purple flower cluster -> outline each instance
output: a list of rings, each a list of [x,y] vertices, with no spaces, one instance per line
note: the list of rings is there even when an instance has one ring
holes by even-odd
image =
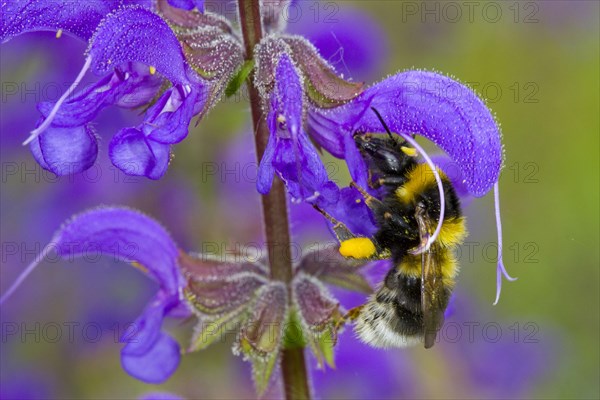
[[[2,3],[2,43],[26,32],[49,30],[69,34],[88,42],[82,69],[70,87],[56,103],[39,103],[40,117],[26,142],[40,166],[58,175],[84,171],[96,163],[99,140],[93,122],[102,110],[111,106],[141,110],[144,118],[138,125],[121,128],[110,140],[109,156],[113,164],[126,174],[158,179],[166,173],[174,145],[185,139],[193,117],[202,118],[248,68],[243,59],[253,61],[253,83],[260,93],[269,133],[268,143],[258,169],[257,192],[268,194],[277,175],[285,184],[291,200],[316,205],[344,223],[357,235],[371,235],[376,228],[370,211],[353,187],[340,188],[329,176],[318,152],[323,150],[345,161],[355,183],[367,187],[367,167],[355,144],[354,135],[382,130],[381,123],[370,110],[375,107],[384,117],[391,130],[403,136],[417,134],[427,138],[444,151],[458,171],[452,178],[461,194],[479,197],[496,188],[503,159],[500,131],[489,110],[471,89],[445,76],[428,71],[405,71],[368,86],[344,78],[304,36],[283,33],[285,21],[276,15],[264,18],[266,35],[251,54],[245,54],[239,35],[225,17],[203,11],[204,1],[194,0],[85,1],[76,2],[16,0]],[[290,342],[290,324],[298,323],[301,345],[309,345],[321,363],[330,363],[342,308],[323,284],[332,283],[368,292],[371,288],[350,263],[330,248],[307,254],[294,268],[294,277],[290,285],[270,280],[265,261],[241,263],[189,255],[179,250],[167,232],[154,220],[129,209],[111,207],[93,210],[75,217],[60,229],[49,246],[63,256],[78,255],[92,246],[98,254],[113,254],[141,269],[160,284],[158,292],[136,321],[140,333],[122,348],[122,365],[130,375],[152,384],[164,381],[176,370],[181,354],[179,344],[161,329],[164,317],[189,315],[191,309],[201,320],[189,350],[203,349],[225,328],[238,333],[234,349],[252,362],[257,389],[264,392],[281,349]],[[82,90],[79,86],[89,71],[98,79]],[[508,279],[500,257],[498,272],[498,296],[503,273]],[[499,246],[501,235],[498,213]]]
[[[191,22],[178,20],[177,10],[162,2],[132,1],[126,6],[120,6],[120,2],[93,1],[89,2],[16,1],[3,3],[3,24],[0,36],[3,42],[23,33],[39,30],[57,30],[58,34],[67,33],[89,42],[82,70],[71,86],[56,103],[39,103],[38,109],[42,115],[25,143],[30,143],[32,153],[42,167],[59,175],[84,171],[95,163],[98,151],[97,136],[92,122],[103,109],[110,106],[144,110],[144,119],[138,126],[123,128],[113,136],[108,150],[113,164],[127,174],[144,176],[157,180],[165,174],[171,155],[171,145],[181,142],[188,135],[188,127],[193,117],[207,110],[221,94],[231,74],[241,61],[241,47],[232,46],[227,50],[236,54],[221,54],[219,58],[228,57],[231,63],[218,78],[206,78],[196,71],[204,66],[195,64],[198,51],[206,58],[213,56],[216,51],[195,50],[194,44],[210,35],[230,41],[227,22],[218,17],[206,22],[206,32],[191,34],[187,32],[177,35],[169,24],[159,14],[172,15],[171,26]],[[86,72],[91,71],[101,79],[82,90],[76,91]],[[187,43],[187,58],[181,43]]]

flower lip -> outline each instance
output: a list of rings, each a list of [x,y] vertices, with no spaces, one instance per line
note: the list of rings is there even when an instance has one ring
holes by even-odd
[[[143,131],[138,128],[131,127],[120,130],[112,139],[109,145],[109,156],[114,165],[129,175],[144,176],[155,180],[161,178],[166,172],[170,159],[170,145],[156,141],[151,138],[144,135]]]
[[[87,41],[93,34],[100,21],[107,15],[117,9],[121,2],[116,0],[91,0],[71,2],[66,7],[63,1],[45,0],[35,1],[2,1],[2,25],[0,31],[0,42],[5,42],[23,33],[39,31],[52,31],[61,30],[82,40]]]
[[[474,196],[479,197],[487,193],[498,179],[503,155],[499,129],[492,115],[485,105],[472,90],[449,78],[436,73],[423,71],[406,71],[392,76],[368,88],[356,98],[346,104],[330,109],[314,107],[309,110],[310,115],[309,122],[314,125],[314,130],[327,139],[318,141],[322,145],[332,144],[333,150],[339,152],[341,146],[346,157],[353,151],[352,147],[344,146],[345,138],[357,131],[368,132],[378,132],[382,128],[375,114],[366,111],[372,106],[380,111],[392,132],[413,133],[419,134],[430,140],[447,153],[460,168],[469,192]],[[359,180],[360,169],[353,165],[349,165],[355,180]],[[353,164],[361,162],[356,159]]]
[[[45,168],[60,176],[84,171],[92,166],[96,160],[98,151],[98,146],[95,134],[90,124],[85,124],[80,126],[71,128],[66,128],[50,126],[50,128],[36,139],[36,143],[31,143],[32,150],[37,161]]]
[[[132,6],[119,9],[102,20],[90,42],[87,52],[92,59],[92,70],[99,74],[105,73],[117,66],[126,62],[137,61],[153,67],[165,77],[173,83],[189,83],[184,56],[180,45],[173,32],[161,17],[140,6]]]

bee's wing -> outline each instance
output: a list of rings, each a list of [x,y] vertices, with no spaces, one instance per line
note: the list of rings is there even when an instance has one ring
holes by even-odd
[[[443,302],[444,294],[444,288],[442,280],[441,263],[439,257],[439,253],[436,252],[436,246],[432,246],[431,250],[422,253],[421,293],[421,304],[423,316],[424,336],[424,344],[425,348],[429,348],[434,345],[437,333],[443,324],[444,320],[444,306]]]
[[[438,246],[434,243],[429,250],[421,253],[422,260],[421,283],[421,305],[423,317],[424,337],[424,344],[425,348],[429,348],[434,345],[438,330],[441,328],[444,320],[444,307],[443,303],[444,293],[444,288],[442,278],[442,265],[438,251]],[[415,217],[419,227],[421,244],[426,243],[429,238],[430,226],[434,225],[426,216],[424,205],[417,205]]]

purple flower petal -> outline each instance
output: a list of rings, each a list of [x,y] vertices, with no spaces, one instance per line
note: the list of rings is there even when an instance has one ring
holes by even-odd
[[[378,229],[371,211],[365,203],[363,195],[358,192],[354,187],[347,187],[340,190],[339,201],[329,206],[323,207],[327,212],[339,221],[343,221],[350,231],[359,236],[371,237]]]
[[[172,375],[178,367],[181,356],[180,346],[173,338],[164,333],[160,333],[152,348],[146,353],[140,355],[128,354],[123,351],[121,357],[121,361],[123,369],[132,376],[147,383],[162,383]]]
[[[320,147],[325,149],[334,156],[340,158],[345,158],[345,148],[349,146],[344,145],[344,137],[339,137],[336,135],[330,133],[330,126],[332,122],[318,112],[316,112],[312,109],[309,109],[307,116],[307,123],[306,130],[309,135]],[[353,135],[347,135],[351,137]]]
[[[186,137],[188,133],[188,127],[194,114],[202,107],[204,103],[201,95],[197,91],[192,89],[187,90],[184,86],[179,85],[166,91],[157,102],[147,111],[142,130],[149,139],[166,144],[178,143]]]
[[[367,165],[356,145],[353,135],[345,135],[343,139],[343,143],[345,150],[345,158],[351,175],[356,183],[362,187],[368,187],[368,174]]]
[[[265,194],[270,190],[273,173],[277,172],[287,186],[289,192],[294,199],[329,203],[337,201],[337,187],[334,183],[329,181],[325,168],[314,147],[302,129],[303,103],[303,92],[301,80],[295,67],[287,54],[283,54],[277,65],[275,87],[271,94],[269,114],[267,118],[270,132],[269,141],[259,167],[257,188],[260,193]]]
[[[135,324],[135,332],[131,333],[127,332],[121,337],[120,341],[127,344],[122,351],[123,354],[132,355],[144,355],[151,349],[159,337],[163,318],[167,314],[168,310],[178,303],[178,298],[175,296],[166,297],[160,293],[150,303],[144,311],[141,316],[136,319]]]
[[[81,172],[87,169],[93,165],[96,159],[98,149],[97,140],[90,126],[86,124],[81,126],[70,128],[62,128],[51,125],[44,133],[34,140],[37,144],[32,144],[32,151],[38,160],[36,153],[38,146],[43,160],[39,165],[59,176]]]
[[[112,163],[128,175],[145,176],[151,179],[160,179],[166,172],[170,157],[170,145],[157,142],[146,137],[141,130],[134,128],[125,128],[118,132],[110,142],[109,153]]]
[[[178,250],[167,232],[155,221],[133,210],[118,208],[101,208],[78,215],[61,228],[54,238],[52,244],[62,257],[85,256],[96,254],[112,255],[116,258],[128,261],[134,261],[160,284],[159,292],[135,323],[136,330],[133,337],[122,337],[120,341],[128,343],[122,350],[122,363],[125,370],[133,376],[141,380],[152,383],[162,382],[172,374],[179,363],[180,353],[179,345],[167,335],[161,332],[162,321],[169,312],[180,305],[179,291],[183,281],[177,266]]]
[[[287,54],[283,54],[278,63],[276,71],[276,88],[273,94],[276,98],[272,103],[273,107],[272,113],[277,113],[276,118],[280,115],[284,116],[288,133],[294,138],[298,135],[301,128],[303,107],[303,91],[301,79],[291,59]]]
[[[124,107],[131,108],[139,106],[151,100],[161,85],[161,79],[150,74],[147,67],[145,68],[139,65],[128,65],[124,68],[120,68],[74,95],[69,97],[61,106],[52,122],[53,125],[63,127],[72,127],[82,125],[95,119],[100,111],[107,106],[114,104]],[[38,104],[38,109],[45,118],[49,115],[55,103],[43,102]]]
[[[60,29],[81,39],[87,41],[93,34],[101,20],[108,14],[117,8],[121,2],[117,0],[87,0],[83,1],[35,0],[11,0],[2,2],[2,25],[0,31],[0,42],[5,42],[16,36],[27,32],[48,30],[53,31]]]
[[[151,276],[156,279],[164,290],[169,293],[176,293],[182,280],[176,265],[178,251],[176,246],[165,229],[155,221],[138,212],[129,209],[109,207],[92,210],[76,216],[59,230],[54,240],[59,254],[64,257],[69,256],[90,256],[96,254],[105,254],[127,261],[134,261],[146,268]]]
[[[345,136],[352,135],[354,131],[373,132],[383,132],[381,124],[369,107],[374,107],[380,111],[392,131],[408,133],[418,133],[431,140],[442,149],[459,165],[469,192],[475,196],[482,196],[490,190],[498,178],[502,161],[502,149],[499,130],[492,115],[485,105],[472,90],[449,78],[432,72],[411,71],[397,74],[371,87],[350,103],[331,110],[311,110],[319,121],[322,134],[328,134],[333,141],[343,142]],[[330,133],[323,132],[324,127]]]
[[[40,145],[39,138],[37,139],[32,141],[29,146],[30,146],[30,150],[35,159],[42,168],[49,171],[51,170],[49,165],[46,162],[43,156],[42,151]]]
[[[171,6],[182,9],[187,10],[192,10],[196,7],[200,12],[204,12],[204,0],[168,0],[168,2]]]
[[[300,79],[290,58],[284,54],[277,65],[275,88],[271,95],[271,109],[268,116],[270,135],[268,144],[259,166],[257,186],[258,191],[263,194],[268,193],[271,187],[274,172],[285,173],[283,180],[298,179],[301,165],[295,154],[296,144],[301,126],[303,100],[302,87]],[[273,164],[277,161],[279,169]],[[280,170],[283,166],[284,171]]]
[[[156,95],[164,81],[161,77],[151,74],[148,67],[139,63],[130,63],[128,67],[123,69],[115,68],[115,72],[121,79],[126,80],[128,84],[120,88],[114,104],[123,108],[136,108],[148,104]]]
[[[289,140],[283,139],[278,141],[273,162],[274,167],[286,184],[290,195],[296,199],[310,200],[311,202],[323,197],[323,202],[327,204],[337,201],[338,196],[337,189],[334,183],[329,181],[326,171],[314,147],[305,135],[301,133],[296,144]]]
[[[451,158],[444,154],[439,154],[435,155],[432,155],[431,158],[435,165],[439,167],[450,180],[455,191],[461,200],[461,204],[464,206],[473,199],[472,198],[466,185],[460,168],[458,164],[454,162]]]
[[[142,396],[139,400],[184,400],[183,398],[179,396],[172,393],[164,392],[150,392],[152,393],[147,393]]]
[[[135,61],[154,67],[164,76],[174,83],[189,83],[186,73],[186,65],[180,44],[172,31],[161,17],[141,7],[130,7],[121,9],[105,18],[101,23],[91,40],[88,52],[92,59],[92,69],[99,74],[103,74],[124,63]]]
[[[257,191],[262,194],[268,194],[272,185],[275,172],[273,165],[273,160],[275,153],[277,142],[275,135],[270,135],[268,141],[266,149],[260,162],[257,174]]]

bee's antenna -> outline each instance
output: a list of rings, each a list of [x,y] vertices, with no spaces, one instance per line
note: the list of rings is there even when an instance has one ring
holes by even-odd
[[[379,120],[389,136],[394,142],[398,143],[396,137],[394,136],[389,128],[381,115],[377,109],[373,107],[371,107],[371,109],[376,115]]]
[[[372,107],[371,108],[371,109],[376,115],[390,138],[396,143],[401,146],[409,143],[405,140],[401,143],[399,143],[396,136],[392,134],[391,130],[389,128],[380,113],[376,108]],[[413,133],[412,137],[415,138],[415,136]]]

